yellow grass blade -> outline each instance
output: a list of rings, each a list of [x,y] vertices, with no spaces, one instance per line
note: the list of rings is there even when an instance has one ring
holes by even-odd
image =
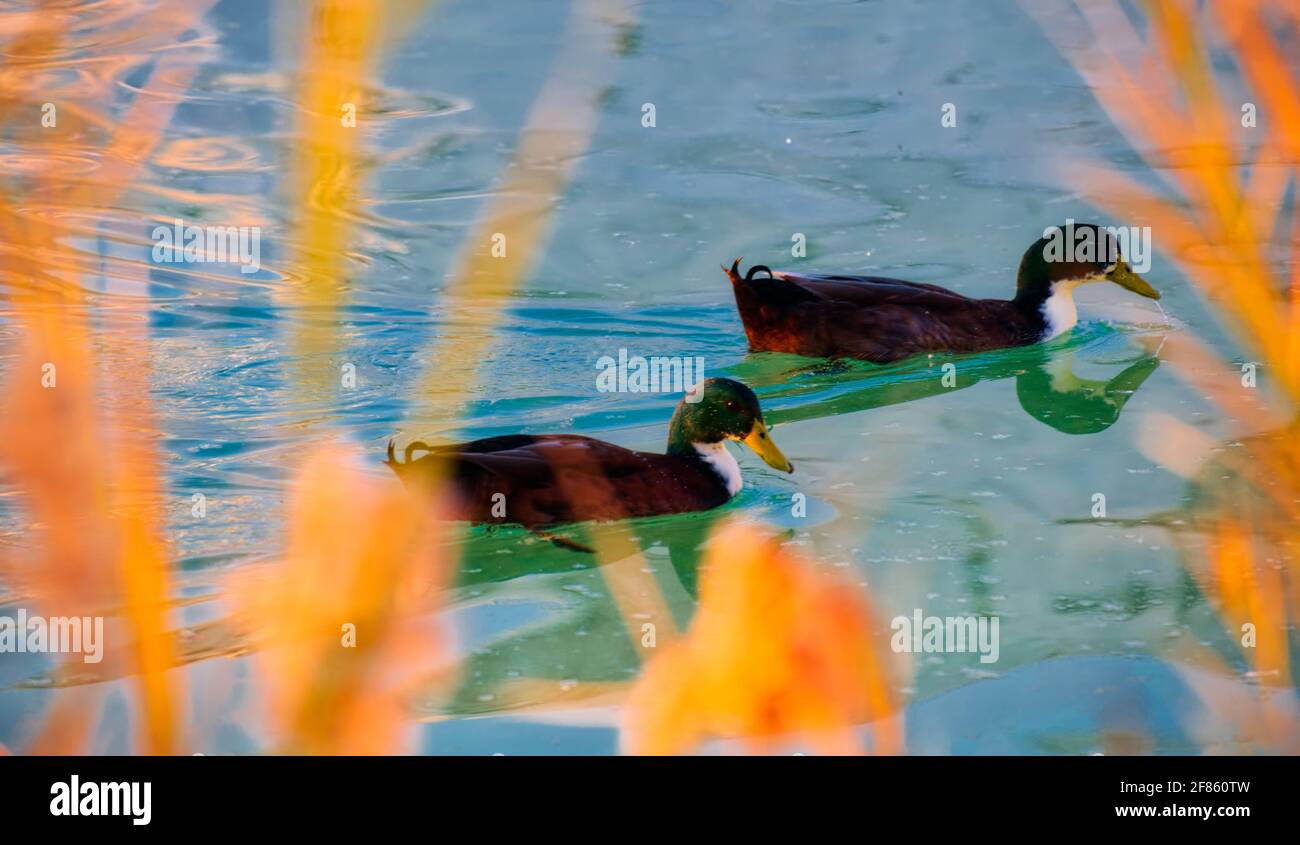
[[[629,699],[623,730],[624,749],[633,754],[676,754],[689,752],[709,738],[736,739],[759,751],[775,750],[783,743],[806,742],[823,754],[859,753],[865,749],[855,732],[860,725],[871,725],[874,752],[893,755],[902,751],[901,724],[893,717],[898,709],[879,624],[864,595],[834,578],[816,572],[795,555],[741,525],[720,530],[711,543],[701,580],[699,609],[686,638],[662,650],[646,670]]]

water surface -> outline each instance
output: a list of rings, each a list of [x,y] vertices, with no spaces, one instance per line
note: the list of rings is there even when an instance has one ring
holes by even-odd
[[[1134,520],[1180,507],[1187,483],[1144,458],[1135,445],[1143,413],[1162,410],[1224,438],[1228,425],[1153,357],[1167,331],[1196,331],[1231,361],[1235,352],[1159,253],[1149,278],[1165,294],[1164,311],[1112,289],[1080,293],[1081,325],[1047,347],[957,358],[957,386],[944,386],[940,359],[878,367],[749,353],[720,264],[737,256],[778,267],[897,276],[946,285],[972,296],[1010,296],[1019,256],[1047,225],[1098,217],[1060,178],[1061,162],[1086,157],[1139,166],[1082,81],[1015,2],[702,2],[686,0],[641,4],[600,97],[594,134],[552,216],[550,235],[522,290],[512,298],[461,422],[414,426],[410,418],[434,340],[445,335],[442,289],[474,223],[495,191],[529,107],[565,37],[565,7],[558,3],[433,3],[390,40],[369,84],[379,110],[365,116],[360,199],[350,207],[338,349],[305,356],[293,333],[318,317],[295,296],[295,215],[281,177],[299,150],[292,8],[231,0],[215,4],[185,41],[200,41],[205,55],[192,79],[162,90],[179,101],[161,146],[114,208],[31,205],[27,212],[76,220],[80,278],[104,337],[146,315],[171,524],[184,596],[203,598],[222,573],[273,557],[294,461],[326,431],[370,450],[375,474],[390,436],[480,437],[512,432],[577,432],[644,449],[662,449],[676,396],[598,393],[596,360],[626,348],[631,354],[702,356],[708,371],[754,385],[796,474],[788,477],[741,453],[747,486],[726,510],[776,526],[813,559],[870,588],[883,615],[996,615],[1002,623],[1001,659],[990,667],[971,654],[921,655],[906,686],[909,747],[920,753],[1096,753],[1105,730],[1136,730],[1160,752],[1198,752],[1204,739],[1185,727],[1202,704],[1160,658],[1184,638],[1231,654],[1218,623],[1160,525],[1088,523],[1095,493],[1105,493],[1110,515]],[[637,676],[641,657],[601,575],[582,557],[508,529],[469,532],[450,616],[468,664],[453,701],[429,703],[420,748],[427,753],[608,753],[617,750],[616,705],[602,691]],[[126,100],[141,81],[142,56],[159,54],[139,24],[70,32],[65,55],[39,70],[46,85],[75,88],[88,73]],[[262,269],[155,264],[149,232],[173,216],[220,225],[251,217],[262,224]],[[673,612],[685,624],[695,603],[694,548],[718,514],[629,523]],[[199,752],[260,751],[245,659],[199,662],[186,669],[198,694],[222,685],[225,703]],[[0,742],[21,749],[49,693],[9,687],[0,693]],[[520,679],[571,694],[574,704],[542,717],[517,692]],[[304,391],[294,386],[301,371],[333,372],[354,364],[355,389]],[[0,162],[12,172],[41,155],[38,138],[0,140]],[[129,734],[120,706],[101,726],[96,749],[122,750]],[[40,661],[7,656],[0,664],[4,685],[40,675]],[[89,154],[63,163],[66,179],[98,179],[106,163]],[[21,513],[4,499],[5,531],[21,537]],[[193,493],[208,496],[208,517],[190,517]],[[191,625],[212,617],[202,600],[185,611]],[[957,105],[958,126],[940,126],[942,104]],[[808,497],[807,517],[791,515],[794,493]],[[806,236],[807,257],[790,256],[795,234]],[[643,103],[655,104],[656,126],[642,126]]]

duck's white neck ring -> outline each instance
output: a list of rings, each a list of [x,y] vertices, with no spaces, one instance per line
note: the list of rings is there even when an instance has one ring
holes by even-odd
[[[1043,302],[1040,308],[1045,324],[1045,329],[1041,341],[1049,340],[1067,331],[1076,325],[1078,316],[1073,294],[1074,289],[1085,282],[1083,280],[1056,281],[1052,286],[1050,294]]]
[[[735,458],[725,446],[723,440],[715,443],[696,443],[692,444],[705,462],[709,464],[724,482],[729,495],[734,496],[741,490],[743,483],[740,467]]]

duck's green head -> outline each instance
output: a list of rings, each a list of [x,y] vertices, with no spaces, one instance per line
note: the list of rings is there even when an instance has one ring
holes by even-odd
[[[1025,252],[1018,271],[1016,301],[1036,308],[1055,294],[1085,283],[1108,281],[1147,298],[1160,299],[1161,295],[1133,270],[1121,253],[1120,243],[1111,230],[1101,226],[1070,221],[1063,225],[1050,228]]]
[[[793,467],[773,441],[765,422],[756,396],[750,388],[740,382],[724,378],[708,378],[699,385],[680,402],[670,423],[668,449],[669,453],[690,453],[697,446],[708,446],[731,440],[743,442],[770,466],[785,472],[793,472]]]

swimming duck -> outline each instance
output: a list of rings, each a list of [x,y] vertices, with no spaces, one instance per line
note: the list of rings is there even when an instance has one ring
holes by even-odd
[[[1160,299],[1160,295],[1126,263],[1112,234],[1099,226],[1071,222],[1049,230],[1024,253],[1017,276],[1017,291],[1014,299],[973,299],[936,285],[876,277],[775,272],[760,264],[741,277],[739,259],[724,271],[729,275],[751,349],[825,357],[853,357],[883,364],[921,353],[938,352],[962,353],[1033,344],[1054,337],[1071,328],[1078,320],[1072,291],[1082,284],[1107,280],[1147,298]],[[1073,245],[1091,241],[1094,247],[1061,253],[1077,260],[1062,260],[1052,248],[1068,238]],[[1100,257],[1106,260],[1079,260],[1079,256]]]
[[[755,394],[745,384],[725,378],[708,378],[680,401],[670,422],[666,454],[635,451],[582,435],[503,435],[455,445],[432,447],[418,440],[405,447],[405,462],[397,461],[393,441],[389,441],[386,464],[406,483],[435,486],[446,481],[454,492],[448,516],[477,523],[516,523],[560,544],[590,551],[536,529],[590,520],[607,520],[706,510],[725,503],[742,488],[741,467],[724,445],[729,439],[743,442],[770,466],[789,473],[794,468],[771,439]],[[412,461],[413,451],[428,451],[427,455]]]

